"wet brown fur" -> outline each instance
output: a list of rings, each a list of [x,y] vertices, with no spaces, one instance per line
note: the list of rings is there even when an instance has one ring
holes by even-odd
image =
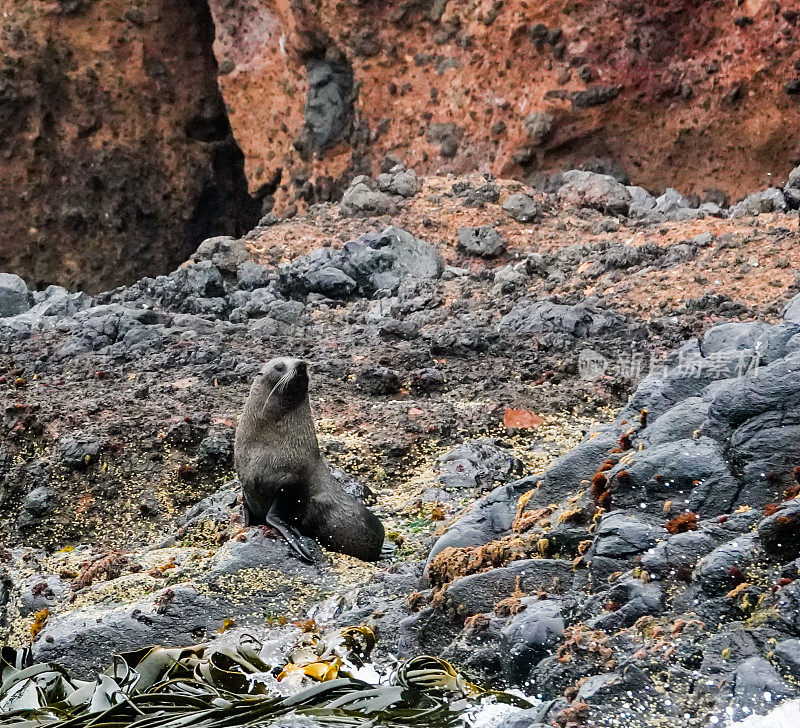
[[[305,535],[315,539],[328,549],[369,561],[379,559],[384,539],[384,529],[379,519],[354,496],[346,492],[335,478],[320,453],[307,391],[308,383],[303,362],[287,358],[271,360],[255,379],[237,427],[235,446],[235,465],[243,490],[243,502],[249,513],[248,525],[262,524],[270,510]],[[274,368],[282,364],[285,371],[295,371],[294,375],[280,385],[281,375]]]

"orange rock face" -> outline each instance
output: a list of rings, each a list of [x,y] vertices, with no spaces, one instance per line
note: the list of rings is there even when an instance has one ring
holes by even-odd
[[[217,26],[216,52],[223,71],[221,86],[236,137],[245,154],[250,190],[274,195],[280,209],[299,200],[325,200],[354,173],[376,169],[384,154],[393,155],[423,174],[474,171],[524,179],[598,159],[610,160],[636,183],[658,192],[671,185],[687,194],[717,188],[734,198],[784,178],[797,161],[800,114],[800,3],[755,0],[733,3],[716,0],[661,0],[625,2],[618,0],[412,0],[405,2],[357,0],[209,0]],[[356,94],[351,122],[335,144],[311,151],[303,144],[308,63],[329,57],[351,68]]]
[[[90,290],[107,288],[149,274],[167,272],[186,259],[200,241],[213,233],[243,233],[255,221],[242,170],[242,155],[231,135],[217,83],[217,66],[212,49],[214,27],[205,0],[143,0],[133,3],[122,0],[0,0],[0,269],[20,273],[35,288],[54,283]]]

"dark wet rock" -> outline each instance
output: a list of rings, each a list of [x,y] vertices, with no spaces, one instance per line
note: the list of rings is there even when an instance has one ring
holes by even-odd
[[[501,236],[493,226],[487,225],[479,227],[462,227],[458,229],[458,246],[470,254],[486,258],[494,258],[504,254],[507,245]]]
[[[706,594],[719,595],[726,593],[743,581],[747,569],[758,555],[756,547],[756,536],[752,534],[744,534],[721,545],[699,561],[695,569],[695,575]]]
[[[375,396],[388,395],[398,393],[401,387],[400,373],[396,370],[385,367],[368,367],[360,371],[356,378],[356,382],[359,387],[368,394]]]
[[[773,656],[780,669],[796,679],[800,678],[800,639],[793,638],[783,640],[777,643],[773,651]]]
[[[797,690],[786,683],[768,661],[761,657],[752,657],[743,661],[736,669],[733,684],[733,717],[736,721],[754,713],[759,713],[763,714],[774,708],[776,702],[797,695]]]
[[[632,626],[639,618],[646,616],[657,616],[665,610],[665,601],[662,588],[657,582],[643,583],[636,579],[627,579],[617,583],[603,595],[608,604],[612,605],[616,608],[591,620],[586,624],[593,629],[600,629],[613,633],[623,628]]]
[[[627,214],[631,203],[631,196],[626,188],[611,176],[576,170],[571,170],[563,174],[564,184],[559,188],[557,195],[560,202],[577,208],[588,207],[610,214]]]
[[[35,660],[41,662],[56,662],[77,677],[87,679],[106,668],[113,653],[137,650],[157,644],[172,646],[193,644],[215,633],[226,617],[221,614],[219,605],[214,599],[199,593],[190,586],[174,586],[151,599],[132,605],[74,611],[61,616],[49,619],[33,646]],[[167,607],[160,613],[156,601],[165,595]]]
[[[539,218],[541,213],[539,205],[529,196],[521,193],[517,193],[508,197],[502,207],[506,214],[515,220],[522,223],[532,222]]]
[[[624,511],[613,511],[603,517],[599,524],[591,547],[587,555],[587,559],[594,583],[603,581],[610,574],[621,569],[654,546],[659,537],[664,535],[663,528],[647,520],[641,515]]]
[[[8,273],[0,273],[0,318],[15,316],[31,309],[32,297],[23,279],[16,275]]]
[[[436,542],[430,552],[427,563],[445,548],[483,545],[509,532],[515,516],[518,497],[536,485],[529,477],[498,488],[477,502],[446,531]]]
[[[671,500],[675,507],[715,515],[726,513],[731,509],[738,495],[737,481],[729,470],[722,445],[708,436],[675,440],[650,447],[639,454],[629,463],[615,467],[608,474],[612,492],[612,501],[617,507],[636,508],[643,503],[647,505]]]
[[[59,440],[58,447],[59,458],[66,467],[74,470],[83,469],[97,460],[101,447],[101,442],[96,438],[90,435],[78,435],[64,436]]]
[[[497,603],[511,595],[517,586],[526,594],[536,594],[540,589],[550,594],[560,594],[565,592],[571,587],[574,575],[570,561],[555,559],[527,559],[513,562],[506,566],[462,577],[456,580],[448,586],[445,592],[442,608],[461,617],[492,611]]]
[[[343,196],[341,203],[342,214],[349,217],[392,214],[396,209],[396,203],[385,193],[371,190],[366,184],[360,182],[347,189]]]
[[[800,502],[796,499],[761,521],[758,526],[758,535],[762,546],[770,557],[779,557],[782,561],[790,560],[800,557]]]
[[[521,476],[523,468],[522,462],[507,450],[488,440],[470,442],[460,445],[439,458],[439,471],[437,479],[445,490],[469,488],[483,490],[494,487],[499,483]]]
[[[553,599],[540,600],[530,597],[525,597],[520,601],[524,609],[510,619],[502,631],[502,660],[505,677],[513,684],[524,685],[529,682],[531,673],[535,668],[538,662],[553,652],[562,641],[565,624],[560,602]]]

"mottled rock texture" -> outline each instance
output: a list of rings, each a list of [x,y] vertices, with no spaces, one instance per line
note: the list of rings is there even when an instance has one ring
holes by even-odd
[[[253,225],[258,215],[247,192],[241,151],[233,138],[217,80],[217,63],[213,54],[214,26],[206,0],[120,0],[47,3],[36,0],[0,0],[0,179],[0,269],[22,275],[33,289],[56,283],[75,289],[95,291],[134,280],[141,275],[165,273],[187,258],[204,238],[218,233],[241,234]]]

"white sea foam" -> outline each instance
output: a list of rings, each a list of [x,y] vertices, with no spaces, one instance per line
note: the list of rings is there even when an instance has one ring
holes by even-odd
[[[800,700],[795,699],[785,702],[769,713],[765,715],[752,715],[742,720],[730,724],[730,728],[797,728],[800,724]]]

